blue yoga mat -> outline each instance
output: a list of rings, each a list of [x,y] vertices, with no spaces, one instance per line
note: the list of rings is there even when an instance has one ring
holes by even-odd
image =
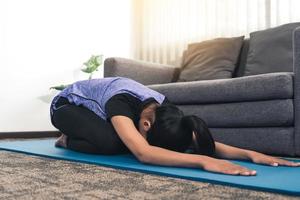
[[[192,180],[197,181],[213,183],[251,189],[281,193],[300,196],[300,167],[274,167],[254,164],[249,162],[233,161],[233,162],[257,171],[257,175],[249,177],[241,176],[233,176],[207,172],[200,169],[192,168],[167,167],[155,165],[143,164],[138,161],[134,156],[129,154],[108,156],[104,155],[96,155],[80,153],[61,148],[54,147],[55,139],[45,139],[35,140],[29,139],[31,140],[13,141],[0,141],[0,149],[18,152],[52,158],[100,165],[115,168],[135,171],[160,175]]]

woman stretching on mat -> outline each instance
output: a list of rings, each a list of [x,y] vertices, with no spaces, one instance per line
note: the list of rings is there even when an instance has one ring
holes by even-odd
[[[161,165],[185,167],[198,167],[208,171],[227,174],[248,176],[256,174],[256,171],[246,168],[218,158],[251,160],[256,163],[276,166],[280,165],[291,166],[300,166],[300,163],[291,162],[262,154],[254,151],[246,150],[215,142],[205,122],[200,118],[196,116],[184,116],[183,112],[174,105],[170,103],[165,96],[137,82],[127,78],[117,77],[78,81],[65,89],[54,98],[51,104],[51,123],[63,133],[54,145],[85,153],[102,154],[119,154],[132,152],[140,162]]]

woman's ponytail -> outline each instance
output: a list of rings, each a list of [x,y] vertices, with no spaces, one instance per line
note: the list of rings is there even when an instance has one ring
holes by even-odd
[[[195,139],[197,140],[193,140],[193,145],[195,152],[195,153],[205,155],[212,156],[215,152],[215,145],[214,140],[205,122],[200,118],[196,116],[192,115],[188,116],[184,116],[181,120],[182,126],[190,131],[195,133]]]
[[[155,115],[155,120],[151,127],[147,132],[146,139],[150,145],[156,146],[179,152],[185,152],[191,150],[195,153],[199,154],[208,155],[210,156],[214,154],[215,148],[214,140],[206,124],[203,120],[196,116],[184,116],[184,113],[176,106],[172,104],[168,104],[166,105],[162,105],[156,108]],[[195,140],[193,140],[193,131],[195,134]],[[190,145],[194,143],[193,147]],[[192,147],[192,149],[188,148]]]

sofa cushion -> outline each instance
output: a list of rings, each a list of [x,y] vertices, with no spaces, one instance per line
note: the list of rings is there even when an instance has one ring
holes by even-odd
[[[231,78],[237,62],[241,47],[243,43],[244,36],[239,37],[227,38],[218,38],[197,43],[189,44],[187,49],[183,55],[181,71],[179,77],[178,81],[187,81],[206,80],[227,78]]]
[[[233,77],[239,77],[244,76],[244,75],[246,64],[248,54],[249,46],[249,38],[245,38],[240,53],[236,68],[233,74]]]
[[[250,34],[250,39],[248,55],[244,74],[245,76],[259,74],[277,72],[293,72],[293,57],[292,36],[293,32],[296,27],[300,26],[300,23],[291,23],[287,24],[273,28],[261,31],[257,31]]]
[[[243,127],[268,127],[293,126],[294,119],[293,104],[293,99],[282,99],[278,100],[268,100],[260,101],[242,102],[226,103],[212,104],[190,105],[177,105],[183,111],[185,115],[195,115],[201,118],[206,122],[209,127],[220,127],[224,128]]]
[[[254,101],[262,100],[285,99],[293,98],[293,73],[289,72],[279,72],[277,73],[272,73],[257,75],[228,79],[208,80],[202,81],[182,82],[162,84],[148,85],[151,88],[167,96],[170,101],[176,104],[196,104],[219,103],[231,102]]]
[[[294,143],[294,131],[295,131],[293,127],[242,127],[238,128],[209,128],[213,136],[216,141],[220,142],[237,147],[256,151],[268,154],[276,155],[295,156]]]

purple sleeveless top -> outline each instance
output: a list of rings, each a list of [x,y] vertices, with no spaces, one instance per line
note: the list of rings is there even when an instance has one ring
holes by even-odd
[[[92,111],[104,120],[108,119],[105,112],[105,105],[108,100],[113,96],[117,94],[123,93],[127,93],[137,98],[142,101],[147,100],[145,99],[154,98],[160,105],[165,100],[165,96],[135,81],[128,78],[120,77],[109,77],[107,78],[95,79],[79,81],[72,84],[59,93],[52,101],[50,108],[50,113],[52,118],[53,110],[59,109],[59,107],[56,107],[55,104],[60,97],[66,97],[70,103],[77,105],[81,105]]]

